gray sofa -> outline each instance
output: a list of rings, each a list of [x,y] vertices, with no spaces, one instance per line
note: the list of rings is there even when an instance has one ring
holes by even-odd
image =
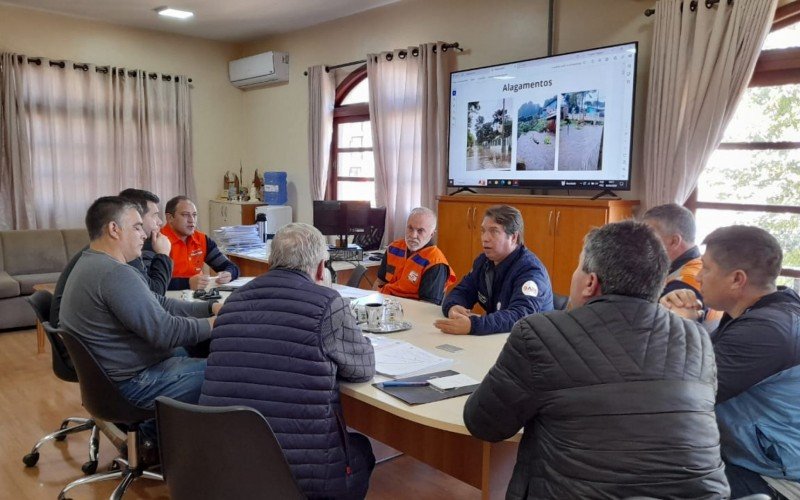
[[[71,229],[59,230],[34,230],[0,231],[0,330],[14,328],[30,327],[35,324],[36,316],[24,297],[33,293],[33,285],[45,283],[55,283],[69,259],[89,242],[87,231],[83,229]]]

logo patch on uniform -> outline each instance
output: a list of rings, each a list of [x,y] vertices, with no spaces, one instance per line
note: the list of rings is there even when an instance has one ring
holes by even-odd
[[[419,277],[418,273],[415,271],[410,271],[407,277],[408,277],[408,280],[412,283],[416,283]]]
[[[538,296],[539,290],[537,285],[534,281],[530,280],[524,283],[521,290],[523,294],[527,296],[531,296],[535,297]]]
[[[497,302],[496,307],[496,311],[500,311],[502,307],[502,306],[501,302]]]

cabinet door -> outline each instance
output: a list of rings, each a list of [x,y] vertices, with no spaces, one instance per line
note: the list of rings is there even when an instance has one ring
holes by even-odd
[[[517,207],[521,210],[524,222],[524,242],[527,248],[533,252],[542,262],[548,271],[552,279],[553,272],[554,246],[554,235],[556,215],[558,208],[553,206],[541,206],[529,205]]]
[[[242,225],[242,205],[238,204],[230,204],[226,207],[227,209],[227,213],[226,217],[227,225]]]
[[[550,275],[555,293],[568,296],[572,275],[579,261],[580,254],[582,250],[584,237],[592,228],[599,227],[605,224],[607,219],[607,209],[603,208],[583,207],[570,207],[566,208],[557,208],[554,230],[553,264]]]
[[[214,229],[218,229],[224,225],[224,219],[223,214],[224,204],[216,201],[209,201],[209,214],[208,229],[209,233],[212,233]]]
[[[475,221],[478,217],[475,213],[476,208],[473,203],[463,202],[452,202],[448,201],[438,203],[437,245],[443,252],[454,270],[459,280],[470,270],[472,262],[476,254],[472,254],[476,231],[474,227]]]

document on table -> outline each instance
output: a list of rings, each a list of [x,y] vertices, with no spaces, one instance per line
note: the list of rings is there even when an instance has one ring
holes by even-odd
[[[372,336],[367,336],[372,342],[375,353],[376,367],[376,373],[394,378],[425,374],[442,370],[452,365],[454,360],[437,356],[407,342]]]
[[[228,283],[224,284],[225,287],[236,288],[238,288],[245,285],[254,279],[254,277],[241,277]]]

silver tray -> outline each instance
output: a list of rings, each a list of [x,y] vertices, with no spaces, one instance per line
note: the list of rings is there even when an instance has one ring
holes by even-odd
[[[382,324],[379,328],[373,329],[369,327],[367,323],[360,324],[362,332],[368,333],[381,334],[394,333],[403,331],[408,330],[412,328],[412,324],[409,322],[400,322],[396,323],[386,323]]]

